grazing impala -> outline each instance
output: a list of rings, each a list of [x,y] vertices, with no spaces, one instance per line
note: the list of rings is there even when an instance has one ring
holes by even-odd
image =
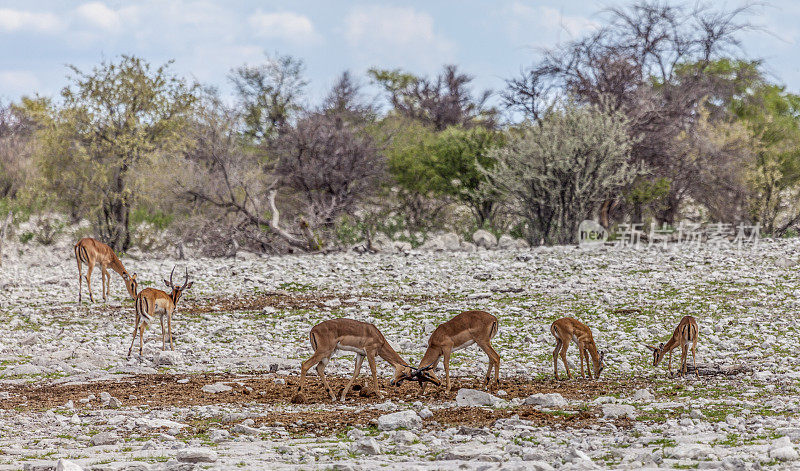
[[[183,285],[175,286],[172,281],[174,272],[173,266],[169,281],[164,280],[165,285],[173,290],[169,293],[153,288],[146,288],[138,294],[135,304],[135,326],[128,354],[129,358],[138,332],[140,340],[139,354],[142,355],[144,332],[153,319],[156,312],[159,314],[162,333],[162,350],[166,349],[164,322],[165,313],[167,317],[168,334],[170,349],[175,350],[171,330],[171,318],[183,291],[188,290],[194,283],[188,281],[188,268],[186,272],[186,277]]]
[[[419,381],[424,393],[424,381],[439,383],[438,379],[434,374],[426,372],[437,367],[439,361],[443,356],[446,384],[446,394],[451,390],[450,369],[450,357],[453,351],[465,348],[475,343],[489,356],[489,366],[485,377],[484,384],[489,385],[492,371],[494,368],[494,386],[499,385],[499,372],[500,356],[491,345],[490,341],[498,332],[498,320],[495,316],[484,311],[465,311],[437,327],[430,337],[427,349],[420,362],[420,366],[410,377],[405,379]]]
[[[565,367],[568,379],[572,379],[567,360],[566,355],[569,344],[574,341],[578,347],[579,351],[581,370],[581,374],[585,379],[584,368],[584,358],[586,361],[586,369],[591,380],[592,378],[592,372],[589,366],[590,356],[594,369],[594,378],[599,380],[599,376],[605,365],[604,360],[605,352],[602,351],[598,353],[591,330],[584,324],[574,318],[567,317],[556,320],[551,326],[551,332],[556,340],[556,346],[553,353],[554,371],[554,376],[558,381],[558,356],[560,355]]]
[[[391,364],[395,369],[395,374],[390,384],[399,385],[401,379],[413,376],[416,370],[408,365],[390,345],[379,330],[372,324],[345,318],[339,318],[325,321],[314,326],[310,331],[309,338],[314,354],[301,365],[301,374],[298,395],[303,391],[307,371],[316,364],[316,369],[326,390],[332,399],[336,401],[336,396],[327,381],[324,370],[330,360],[332,354],[338,350],[351,351],[356,353],[354,374],[342,392],[340,400],[344,401],[347,394],[353,383],[359,374],[363,359],[367,358],[371,370],[374,389],[378,397],[383,398],[378,385],[375,357],[379,356]]]
[[[689,344],[691,347],[696,376],[699,377],[699,373],[696,366],[696,349],[699,331],[698,325],[695,319],[691,316],[684,316],[674,331],[672,337],[668,340],[666,344],[662,343],[657,347],[647,345],[647,348],[651,350],[653,354],[653,367],[657,366],[667,352],[669,355],[668,365],[669,375],[672,376],[671,362],[672,358],[672,350],[678,347],[681,347],[681,366],[679,372],[680,376],[684,377],[687,366]]]
[[[129,275],[119,259],[111,248],[107,245],[93,238],[82,238],[74,247],[74,251],[77,263],[79,274],[79,304],[82,299],[82,284],[83,280],[82,269],[82,263],[87,264],[87,273],[85,278],[91,302],[94,302],[90,283],[92,271],[97,263],[101,268],[102,292],[103,302],[107,301],[107,296],[110,285],[110,275],[106,268],[110,268],[121,276],[131,297],[135,300],[137,296],[137,284],[135,279],[135,275]]]

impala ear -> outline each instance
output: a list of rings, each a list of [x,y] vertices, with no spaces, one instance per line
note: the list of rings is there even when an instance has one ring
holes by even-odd
[[[662,350],[664,348],[664,344],[663,342],[659,344],[659,348],[657,349]]]
[[[190,282],[182,289],[187,290],[192,287],[193,283],[193,282],[194,281]]]
[[[137,275],[138,274],[134,272],[130,277],[131,279],[135,279]]]
[[[653,351],[657,351],[659,349],[655,347],[654,346],[646,345],[645,345],[649,350]]]

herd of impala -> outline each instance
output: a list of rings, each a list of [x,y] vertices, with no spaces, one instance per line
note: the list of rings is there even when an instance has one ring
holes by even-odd
[[[396,369],[390,384],[398,386],[405,381],[418,381],[423,393],[427,382],[440,386],[441,382],[433,372],[442,358],[445,373],[446,393],[451,390],[450,357],[454,351],[476,344],[489,356],[489,366],[483,382],[487,386],[499,386],[500,356],[490,343],[498,331],[498,318],[484,311],[476,310],[463,312],[436,328],[429,339],[427,349],[417,367],[412,367],[395,351],[375,325],[345,318],[327,320],[312,327],[308,338],[315,353],[301,365],[299,393],[303,391],[307,371],[314,366],[328,394],[335,401],[337,396],[327,381],[324,370],[336,350],[353,351],[356,356],[353,376],[342,391],[340,398],[342,402],[358,376],[365,356],[368,362],[376,395],[382,397],[377,379],[376,356],[385,360]],[[166,349],[166,342],[168,337],[170,349],[174,350],[171,328],[172,315],[183,292],[193,285],[188,279],[188,270],[183,285],[173,285],[174,267],[166,284],[171,293],[152,288],[146,288],[139,292],[135,273],[130,275],[114,252],[108,245],[91,238],[83,238],[74,247],[79,276],[79,302],[81,302],[81,289],[84,278],[92,303],[91,274],[96,264],[101,267],[103,301],[107,300],[110,278],[109,267],[121,276],[130,295],[135,302],[135,317],[133,337],[128,353],[129,358],[138,332],[140,357],[142,353],[144,332],[157,312],[160,318],[162,337],[162,350]],[[579,351],[581,376],[585,378],[584,361],[589,378],[598,378],[604,367],[605,352],[598,351],[590,328],[574,318],[566,317],[554,321],[549,329],[557,341],[553,356],[554,376],[558,379],[558,356],[562,360],[568,378],[572,379],[566,355],[569,344],[574,341]],[[672,350],[681,347],[681,364],[678,372],[683,377],[687,370],[688,350],[691,349],[695,372],[699,376],[696,365],[696,349],[699,330],[696,320],[691,316],[684,316],[670,339],[657,347],[646,345],[653,352],[653,367],[657,366],[665,355],[669,354],[669,374],[672,375]],[[87,274],[83,276],[82,264],[87,264]],[[167,319],[167,330],[163,329],[165,315]],[[495,378],[490,384],[493,370]]]

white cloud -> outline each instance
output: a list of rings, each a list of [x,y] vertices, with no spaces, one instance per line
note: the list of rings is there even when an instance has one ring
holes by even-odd
[[[359,54],[369,56],[372,60],[383,59],[399,63],[422,62],[426,65],[440,64],[452,60],[455,44],[435,31],[433,18],[428,13],[418,12],[412,8],[384,6],[370,6],[351,11],[345,19],[344,37],[350,45],[356,48]]]
[[[256,36],[279,39],[283,39],[294,42],[309,42],[317,39],[317,34],[311,21],[308,17],[291,12],[284,12],[266,13],[259,11],[249,17],[248,21]]]
[[[57,16],[49,12],[37,13],[26,11],[10,9],[0,9],[0,32],[35,31],[33,32],[51,33],[61,29],[62,23]]]
[[[0,89],[12,96],[16,96],[24,94],[29,94],[40,90],[41,85],[39,80],[33,72],[22,70],[0,70]]]
[[[551,7],[545,6],[534,7],[515,1],[506,11],[508,31],[516,39],[520,39],[551,44],[553,34],[558,39],[574,39],[599,27],[599,23],[586,17],[580,16],[563,15],[561,11]],[[565,33],[566,37],[561,38],[562,33]]]
[[[99,2],[91,2],[80,5],[76,10],[78,16],[92,25],[108,31],[112,31],[119,30],[121,24],[120,13],[111,9],[104,4]]]

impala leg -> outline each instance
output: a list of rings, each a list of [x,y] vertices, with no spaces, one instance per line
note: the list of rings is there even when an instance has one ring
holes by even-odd
[[[484,383],[485,385],[489,385],[492,370],[495,369],[495,385],[499,385],[499,368],[500,358],[499,354],[495,351],[489,342],[476,342],[481,349],[486,353],[489,358],[489,364]]]
[[[669,375],[671,378],[673,374],[672,372],[671,365],[672,355],[672,351],[671,349],[668,353],[668,367]]]
[[[87,263],[87,272],[86,277],[87,289],[89,293],[90,298],[90,302],[94,303],[91,287],[91,275],[94,267],[94,263],[91,261]]]
[[[688,362],[688,345],[683,345],[682,347],[681,362],[681,377],[685,377],[686,370]]]
[[[691,349],[693,358],[693,364],[695,369],[696,377],[699,378],[699,373],[697,369],[696,362],[696,342],[692,345]]]
[[[128,358],[130,357],[132,350],[134,344],[136,339],[136,335],[139,328],[139,321],[140,317],[137,313],[135,320],[135,324],[133,332],[132,340],[130,345],[127,357]]]
[[[584,371],[584,356],[585,350],[582,344],[578,344],[579,353],[580,361],[581,375],[584,380],[586,377]],[[587,366],[588,368],[588,363]]]
[[[318,374],[322,380],[324,386],[326,390],[329,394],[332,400],[336,400],[335,394],[332,389],[327,380],[324,370],[328,363],[330,359],[325,358],[316,365],[316,369]]]
[[[82,286],[83,282],[82,265],[80,258],[78,254],[78,250],[80,250],[80,248],[76,248],[75,253],[76,251],[76,258],[79,275],[78,279],[79,283],[79,301],[77,302],[81,303],[82,299]]]
[[[449,362],[450,364],[451,349],[446,347],[443,351],[443,360],[445,372],[446,386],[446,394],[450,392],[451,388],[450,367]]]
[[[321,351],[315,351],[311,358],[310,358],[301,364],[301,368],[300,383],[298,393],[302,392],[304,387],[306,374],[309,369],[314,366],[318,366],[321,362],[329,356],[333,352],[326,352],[319,350]],[[333,395],[327,382],[324,378],[324,372],[321,376],[323,379],[323,383],[327,392],[335,399],[335,395]],[[320,371],[318,367],[318,373]]]
[[[162,335],[161,334],[162,342],[162,351],[166,349],[165,337],[164,316],[162,313],[160,316],[161,331]]]
[[[561,358],[566,370],[568,379],[572,379],[571,373],[570,372],[566,354],[568,349],[569,343],[565,341],[560,352],[560,354]]]
[[[366,353],[367,358],[371,371],[373,382],[373,386],[376,394],[379,399],[384,398],[380,390],[377,378],[377,371],[375,357],[376,352],[367,350]]]
[[[560,350],[562,346],[562,342],[560,338],[556,338],[556,345],[553,354],[554,376],[556,380],[559,380],[557,369],[558,369],[558,357]]]
[[[102,293],[103,302],[107,302],[108,286],[110,283],[110,276],[107,271],[105,267],[101,265],[101,277],[102,285],[101,290],[102,288],[101,295]],[[107,283],[107,277],[108,279],[108,285]]]
[[[171,319],[172,313],[170,312],[167,317],[168,336],[169,338],[170,348],[173,352],[174,350],[174,344],[173,337],[171,331]]]
[[[364,355],[357,354],[356,356],[355,363],[354,372],[352,377],[345,387],[342,393],[340,400],[344,402],[347,394],[360,372],[361,367],[364,359]]]
[[[584,355],[586,364],[587,374],[589,378],[589,379],[593,379],[592,366],[588,349],[584,349]]]
[[[142,356],[143,350],[143,336],[145,329],[145,325],[140,325],[139,329],[139,333],[140,347],[139,352],[140,356]]]

